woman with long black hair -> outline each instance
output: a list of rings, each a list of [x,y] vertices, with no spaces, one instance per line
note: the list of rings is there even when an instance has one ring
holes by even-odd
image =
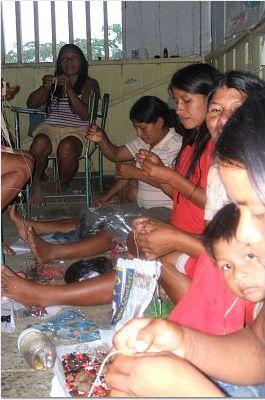
[[[27,106],[31,108],[37,108],[45,104],[47,115],[43,123],[38,126],[33,133],[34,137],[30,150],[36,161],[31,193],[31,204],[35,205],[39,205],[43,204],[42,190],[48,186],[42,181],[43,175],[48,163],[48,157],[52,152],[57,154],[59,173],[58,189],[65,190],[76,172],[78,168],[78,159],[82,153],[83,147],[86,143],[85,130],[88,124],[88,106],[90,93],[94,88],[99,94],[99,86],[97,81],[89,77],[88,72],[88,63],[81,49],[77,46],[73,44],[66,44],[61,48],[59,52],[54,75],[44,75],[42,79],[42,85],[35,91],[31,93],[27,101]],[[48,190],[54,189],[50,184]]]

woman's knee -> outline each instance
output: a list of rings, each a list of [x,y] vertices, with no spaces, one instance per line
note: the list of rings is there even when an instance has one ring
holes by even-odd
[[[73,136],[69,136],[62,140],[60,142],[57,149],[57,156],[60,157],[67,157],[68,159],[74,157],[74,158],[78,158],[82,153],[83,144],[82,143],[78,138]]]
[[[47,135],[40,133],[34,138],[30,148],[30,152],[34,154],[37,152],[39,153],[40,152],[43,154],[47,155],[51,153],[52,149],[52,144],[50,139]]]

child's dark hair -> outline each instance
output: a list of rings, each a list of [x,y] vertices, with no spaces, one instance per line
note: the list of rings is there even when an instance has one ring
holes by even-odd
[[[218,70],[210,65],[201,63],[190,65],[179,70],[172,77],[169,88],[171,92],[175,89],[179,89],[192,94],[201,94],[207,97],[214,89],[218,81],[220,74]],[[194,129],[185,131],[182,147],[179,152],[176,159],[176,166],[179,163],[182,152],[187,145],[192,145],[195,143],[193,158],[186,174],[186,178],[192,176],[201,156],[207,145],[211,137],[206,125],[205,121],[198,131]]]
[[[204,230],[203,236],[202,238],[203,244],[209,254],[215,259],[214,249],[215,243],[221,239],[229,242],[235,235],[239,220],[240,212],[236,205],[233,203],[229,203],[219,210],[214,217],[209,223]]]
[[[154,96],[143,96],[133,105],[130,111],[130,120],[133,121],[148,123],[155,123],[159,117],[163,118],[165,127],[168,127],[170,111],[168,106],[165,102],[158,98]]]

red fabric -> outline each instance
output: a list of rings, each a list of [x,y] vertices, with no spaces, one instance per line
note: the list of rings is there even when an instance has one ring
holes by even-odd
[[[204,228],[204,209],[200,208],[194,204],[177,191],[175,191],[173,199],[174,200],[171,220],[172,225],[184,231],[197,234],[202,233]],[[189,179],[192,183],[197,184],[206,191],[207,179],[209,169],[213,163],[213,159],[212,156],[214,148],[214,142],[210,139],[195,169],[193,176]],[[183,176],[185,176],[190,165],[194,150],[194,144],[191,146],[186,146],[183,152],[178,166],[176,170]]]
[[[203,332],[217,335],[221,335],[231,333],[243,328],[245,322],[251,323],[253,319],[253,312],[254,304],[242,299],[238,299],[236,303],[232,308],[230,312],[227,311],[236,299],[236,297],[228,288],[223,278],[222,273],[215,265],[210,257],[206,252],[202,252],[196,263],[196,268],[194,268],[194,262],[190,262],[191,270],[193,274],[193,278],[190,287],[185,295],[172,311],[168,319],[186,327],[191,327]]]

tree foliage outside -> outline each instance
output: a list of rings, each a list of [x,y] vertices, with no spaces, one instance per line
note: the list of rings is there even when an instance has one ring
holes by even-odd
[[[122,59],[122,30],[120,24],[114,24],[108,27],[108,35],[109,55],[109,59]],[[91,43],[92,60],[96,60],[100,57],[102,60],[105,59],[104,39],[92,38]],[[25,63],[35,63],[35,42],[31,41],[24,44],[22,48],[22,61]],[[39,51],[39,58],[40,62],[52,62],[52,43],[41,43]],[[5,63],[17,63],[17,54],[13,49],[6,54],[5,59]],[[86,39],[77,38],[73,43],[81,48],[85,55],[87,54],[87,43]],[[66,43],[62,41],[56,44],[56,51],[57,55],[62,46],[66,44]],[[102,26],[102,33],[104,29]]]

